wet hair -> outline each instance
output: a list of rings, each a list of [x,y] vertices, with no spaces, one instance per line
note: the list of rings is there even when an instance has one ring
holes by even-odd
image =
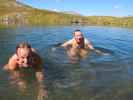
[[[73,34],[74,36],[75,34],[75,32],[80,32],[82,31],[78,29],[74,31]]]
[[[16,47],[16,54],[18,49],[19,48],[27,48],[31,49],[31,45],[29,43],[25,42],[23,42],[19,43]]]

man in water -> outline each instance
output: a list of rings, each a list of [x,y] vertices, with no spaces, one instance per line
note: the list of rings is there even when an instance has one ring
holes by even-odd
[[[36,49],[31,48],[31,47],[27,42],[23,42],[19,44],[16,47],[16,52],[9,58],[8,65],[7,63],[4,67],[4,69],[10,72],[12,80],[18,81],[17,82],[18,87],[22,90],[25,88],[26,88],[26,84],[25,80],[23,80],[24,77],[28,77],[24,74],[26,73],[22,73],[21,70],[21,69],[25,69],[26,70],[30,68],[33,69],[38,83],[39,83],[39,87],[41,86],[42,88],[43,84],[44,76],[43,71],[43,67],[42,69],[43,63],[41,57],[39,56],[35,50]],[[30,72],[29,74],[31,74]]]
[[[68,52],[67,52],[69,57],[73,60],[79,60],[77,59],[86,57],[89,52],[89,49],[91,51],[92,50],[99,54],[104,54],[100,51],[95,49],[91,43],[90,41],[85,38],[84,37],[83,33],[79,30],[75,30],[73,33],[73,38],[71,40],[67,41],[61,45],[62,47],[66,48]]]

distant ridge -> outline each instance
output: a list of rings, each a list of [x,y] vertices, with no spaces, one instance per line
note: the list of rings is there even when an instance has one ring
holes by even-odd
[[[83,16],[81,14],[75,11],[63,11],[62,13],[66,14],[70,14],[74,15]]]
[[[62,12],[58,11],[58,12],[42,9],[40,9],[34,8],[28,5],[27,5],[15,0],[0,0],[0,26],[3,25],[7,25],[9,26],[16,25],[14,26],[19,25],[70,25],[74,24],[83,25],[91,25],[108,26],[112,26],[129,27],[133,27],[133,16],[123,17],[104,16],[84,16],[77,12],[71,11],[66,11]]]

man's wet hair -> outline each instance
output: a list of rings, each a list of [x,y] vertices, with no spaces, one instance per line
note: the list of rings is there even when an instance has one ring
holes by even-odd
[[[19,48],[29,48],[30,50],[31,46],[27,41],[26,43],[25,41],[20,43],[16,46],[16,53],[18,49]]]
[[[73,34],[74,36],[75,32],[80,32],[82,31],[78,29],[74,31],[73,30]]]

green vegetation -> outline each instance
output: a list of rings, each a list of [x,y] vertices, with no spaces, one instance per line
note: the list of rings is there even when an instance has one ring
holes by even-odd
[[[129,27],[133,27],[133,17],[120,17],[102,16],[88,16],[88,17],[77,15],[69,14],[59,13],[51,11],[46,10],[42,10],[30,7],[30,6],[17,2],[15,1],[17,0],[0,0],[0,26],[4,26],[25,25],[69,25],[74,24],[91,25],[97,25],[112,26]]]
[[[94,25],[100,25],[109,26],[113,26],[128,27],[133,27],[133,17],[119,17],[105,16],[91,16],[86,18],[87,20],[87,24]]]
[[[0,6],[0,25],[6,25],[4,24],[9,25],[26,25],[24,24],[29,25],[52,25],[59,24],[57,25],[62,24],[60,25],[65,24],[71,24],[71,20],[74,18],[78,18],[81,16],[79,16],[68,14],[59,13],[51,11],[37,9],[17,2],[14,0],[0,0],[1,1]]]

